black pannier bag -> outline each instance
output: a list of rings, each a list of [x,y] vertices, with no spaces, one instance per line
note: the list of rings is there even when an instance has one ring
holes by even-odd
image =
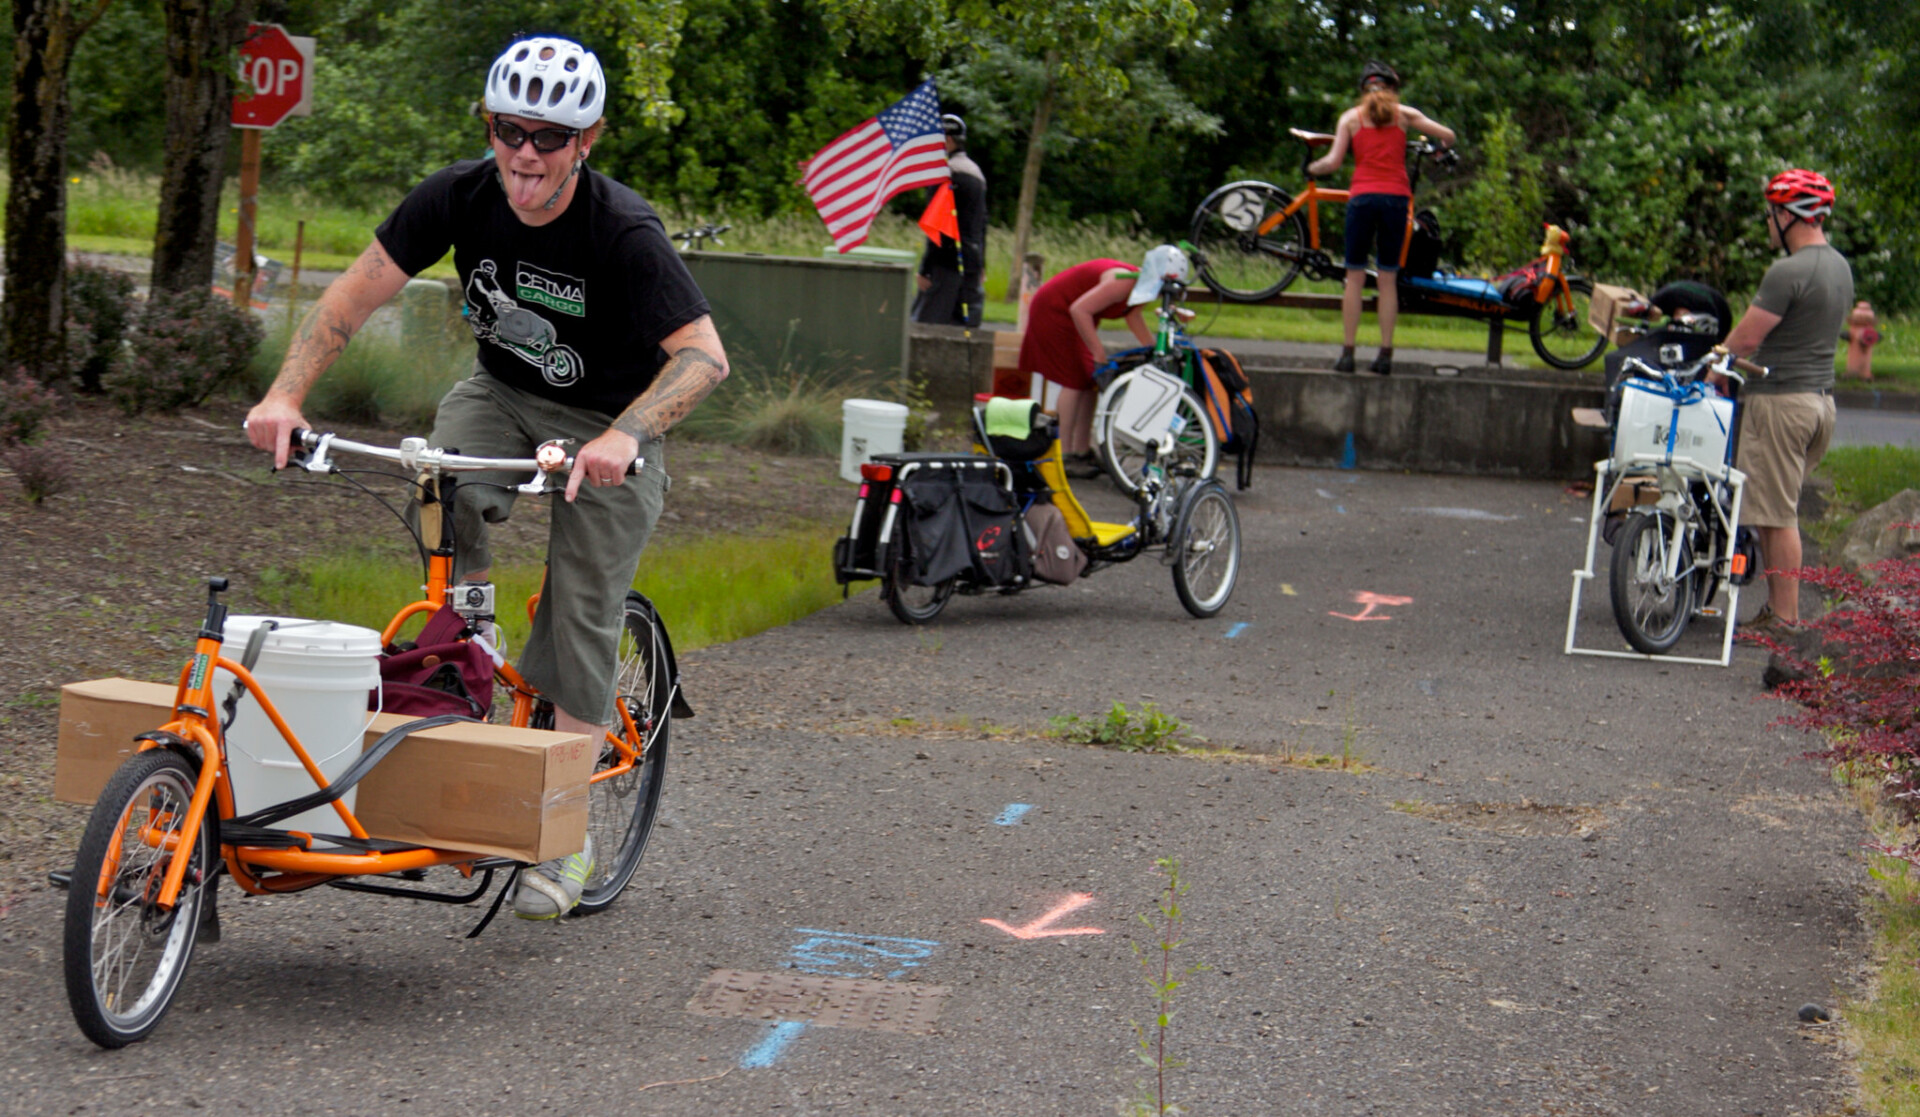
[[[963,510],[972,561],[976,578],[982,585],[999,586],[1025,581],[1027,563],[1024,545],[1014,525],[1015,502],[1011,493],[981,477],[970,476],[960,483]]]
[[[971,548],[956,475],[951,470],[923,468],[913,471],[900,485],[902,499],[900,507],[904,515],[910,563],[909,578],[914,585],[933,585],[945,581],[972,567]]]

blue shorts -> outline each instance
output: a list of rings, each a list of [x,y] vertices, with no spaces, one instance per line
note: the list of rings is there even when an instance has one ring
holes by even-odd
[[[1398,271],[1408,220],[1409,199],[1406,195],[1383,194],[1362,194],[1350,198],[1346,209],[1345,242],[1345,267],[1349,269],[1365,269],[1370,249],[1374,251],[1379,262],[1378,271]]]

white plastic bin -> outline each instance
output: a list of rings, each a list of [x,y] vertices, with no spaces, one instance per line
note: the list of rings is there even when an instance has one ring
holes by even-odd
[[[360,756],[365,731],[371,726],[370,693],[379,690],[380,634],[370,629],[341,623],[294,618],[233,615],[226,620],[221,655],[239,662],[251,635],[263,621],[277,621],[251,673],[304,748],[329,780],[336,778]],[[236,813],[244,814],[311,793],[318,788],[250,692],[241,699],[226,741]],[[310,810],[272,825],[287,829],[339,834],[347,831],[331,805]],[[234,679],[230,672],[216,672],[215,696],[223,700]],[[351,809],[354,793],[350,789],[341,799]]]
[[[1713,395],[1700,396],[1676,409],[1673,402],[1658,385],[1630,377],[1623,382],[1613,453],[1613,461],[1625,467],[1637,453],[1666,455],[1670,427],[1676,429],[1672,454],[1706,464],[1724,464],[1727,460],[1734,409],[1733,401]]]
[[[859,467],[877,454],[896,454],[901,452],[909,410],[905,405],[890,402],[860,399],[848,399],[843,402],[843,439],[841,453],[840,476],[848,482],[861,481]]]

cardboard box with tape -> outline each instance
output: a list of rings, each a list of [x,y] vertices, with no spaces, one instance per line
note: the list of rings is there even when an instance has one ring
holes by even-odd
[[[412,733],[358,784],[354,813],[371,836],[536,862],[577,852],[584,844],[587,816],[587,787],[597,754],[586,736],[481,723],[463,723]],[[174,686],[111,677],[63,686],[56,759],[55,797],[65,802],[91,803],[134,749],[133,737],[170,721]],[[411,718],[380,713],[365,734],[366,746]]]

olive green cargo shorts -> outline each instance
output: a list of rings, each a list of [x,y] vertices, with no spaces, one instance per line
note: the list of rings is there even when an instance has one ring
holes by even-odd
[[[552,495],[546,577],[528,641],[517,663],[519,672],[562,710],[585,721],[602,724],[610,721],[625,596],[632,584],[640,556],[661,513],[668,484],[660,442],[642,444],[643,472],[614,487],[581,486],[573,503]],[[430,443],[485,457],[531,457],[536,446],[551,439],[571,439],[570,454],[607,430],[612,419],[599,412],[571,407],[518,390],[480,370],[448,391],[439,406]],[[487,525],[506,521],[528,475],[484,472],[460,474],[454,526],[456,545],[455,579],[492,568]]]

